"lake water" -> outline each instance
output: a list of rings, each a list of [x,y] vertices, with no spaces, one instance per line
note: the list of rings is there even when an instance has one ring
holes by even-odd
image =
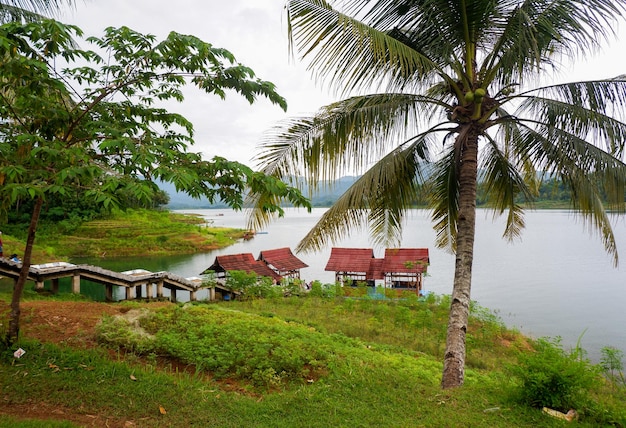
[[[506,324],[534,337],[548,336],[553,337],[560,336],[566,346],[574,346],[579,338],[592,359],[597,360],[602,347],[611,345],[626,353],[626,219],[620,218],[613,223],[622,263],[615,269],[598,236],[590,235],[580,219],[565,211],[543,210],[525,213],[526,227],[520,240],[510,243],[503,239],[504,219],[493,220],[490,211],[478,210],[471,298],[481,305],[497,312]],[[254,238],[211,253],[194,255],[177,261],[170,266],[169,270],[187,276],[196,275],[212,264],[216,255],[250,252],[257,258],[260,251],[284,247],[294,248],[325,210],[316,208],[311,215],[304,210],[288,210],[284,218],[279,219]],[[430,263],[424,289],[440,294],[451,294],[454,272],[454,256],[435,247],[435,233],[426,210],[413,210],[405,223],[402,247],[428,247],[430,254]],[[317,279],[327,283],[334,283],[334,273],[324,271],[331,250],[330,246],[319,252],[296,255],[310,266],[302,270],[301,277],[307,281]],[[244,214],[226,210],[188,210],[182,211],[202,215],[217,226],[246,228]],[[384,256],[384,249],[373,247],[366,232],[352,234],[350,238],[334,244],[341,247],[374,248],[375,257]]]
[[[520,240],[510,244],[502,238],[504,219],[493,220],[489,211],[478,210],[471,298],[481,305],[495,311],[507,325],[535,337],[561,337],[567,347],[574,346],[582,335],[581,344],[597,362],[602,346],[613,346],[626,353],[626,218],[614,221],[614,230],[622,263],[618,268],[613,267],[612,260],[604,250],[599,237],[590,235],[577,218],[565,211],[544,210],[526,213],[526,227]],[[249,241],[240,241],[229,247],[207,253],[169,257],[133,258],[98,260],[72,260],[76,263],[91,263],[118,271],[142,268],[155,272],[168,271],[185,277],[196,276],[213,264],[216,256],[222,254],[252,253],[256,259],[262,250],[286,247],[294,248],[316,222],[325,209],[315,209],[309,214],[304,210],[288,209],[284,218],[279,219]],[[402,247],[430,248],[430,263],[423,288],[438,294],[451,294],[454,271],[454,256],[435,247],[435,234],[426,210],[413,210],[406,222]],[[331,250],[330,245],[321,252],[297,254],[309,267],[302,270],[301,275],[306,281],[319,280],[325,283],[334,283],[334,273],[324,271]],[[178,211],[202,215],[216,226],[246,228],[245,215],[240,212],[214,209]],[[375,257],[384,256],[384,248],[375,248],[369,240],[367,232],[360,232],[332,245],[341,247],[374,248]],[[102,286],[86,286],[82,290],[89,288],[103,295]],[[179,293],[179,299],[188,298],[185,293]],[[199,292],[198,299],[206,298]]]

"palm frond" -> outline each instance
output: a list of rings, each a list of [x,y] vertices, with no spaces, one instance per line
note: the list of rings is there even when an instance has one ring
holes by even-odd
[[[626,5],[624,0],[535,0],[520,2],[515,1],[507,2],[502,0],[499,20],[493,22],[492,33],[488,36],[494,41],[487,50],[488,55],[483,64],[482,72],[487,82],[497,81],[504,84],[514,81],[520,83],[534,78],[548,67],[559,69],[564,57],[571,59],[598,51],[604,42],[615,34],[617,19],[624,16]]]
[[[438,67],[430,59],[387,34],[335,10],[327,2],[312,0],[290,0],[288,4],[288,13],[290,44],[297,47],[303,58],[311,57],[309,68],[316,70],[317,79],[328,82],[333,89],[343,94],[358,90],[380,87],[386,84],[389,90],[406,87],[407,83],[416,77],[432,76],[438,71]]]
[[[590,140],[604,146],[606,151],[619,158],[623,158],[626,138],[626,125],[624,121],[626,108],[626,76],[622,76],[612,79],[569,83],[539,88],[519,95],[528,96],[518,110],[520,116],[526,114],[541,118],[548,126],[567,130],[580,138]]]
[[[259,147],[258,165],[264,172],[283,177],[304,175],[311,181],[334,179],[347,172],[358,172],[379,159],[400,141],[415,133],[419,124],[433,114],[433,107],[447,107],[439,101],[428,97],[409,94],[395,94],[377,94],[350,98],[322,108],[314,116],[290,119],[279,124],[264,135]]]
[[[436,232],[436,239],[435,243],[437,247],[447,249],[452,252],[456,251],[457,222],[459,206],[459,186],[458,179],[456,175],[456,159],[454,147],[437,162],[436,161],[430,181],[432,185],[430,201],[432,210],[433,227]]]
[[[611,225],[607,215],[607,204],[617,212],[626,212],[626,202],[624,198],[626,178],[626,164],[592,144],[564,130],[548,127],[542,127],[537,123],[532,123],[533,127],[529,127],[528,121],[520,121],[520,138],[514,142],[518,156],[530,158],[534,163],[557,175],[572,192],[572,207],[575,213],[587,220],[591,232],[599,232],[606,251],[613,256],[615,265],[618,260],[617,249]]]
[[[356,230],[370,226],[370,233],[376,243],[382,245],[389,245],[400,242],[403,213],[415,203],[431,164],[426,161],[429,146],[432,142],[428,134],[398,148],[385,156],[358,179],[324,214],[308,234],[301,241],[295,250],[300,251],[308,251],[319,250],[329,243],[337,241]]]
[[[532,170],[532,174],[520,175],[516,164],[511,163],[508,153],[503,152],[493,139],[489,138],[488,143],[483,151],[483,155],[481,164],[483,173],[480,180],[484,184],[489,206],[494,210],[494,215],[500,215],[507,210],[507,218],[504,236],[507,240],[511,241],[520,236],[525,224],[523,216],[524,210],[520,204],[515,201],[521,195],[525,202],[532,201],[534,195],[528,183],[534,183],[536,179],[536,171]]]
[[[58,16],[59,10],[66,6],[74,6],[76,1],[70,0],[7,0],[0,2],[0,22],[5,23],[15,21],[35,22],[44,19],[48,16]]]

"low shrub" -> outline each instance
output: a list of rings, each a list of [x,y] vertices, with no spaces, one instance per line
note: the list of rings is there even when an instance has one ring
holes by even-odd
[[[535,352],[521,352],[518,357],[518,365],[510,367],[510,371],[520,380],[518,399],[525,404],[538,408],[545,407],[565,412],[571,409],[580,409],[588,406],[590,392],[600,386],[601,380],[598,367],[593,365],[585,358],[582,350],[578,347],[569,352],[563,350],[560,339],[539,338],[535,344]]]

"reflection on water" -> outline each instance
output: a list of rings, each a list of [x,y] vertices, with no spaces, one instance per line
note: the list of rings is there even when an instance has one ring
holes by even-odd
[[[534,336],[561,336],[565,345],[573,346],[583,333],[581,344],[595,360],[603,346],[615,346],[626,353],[626,311],[626,282],[625,267],[614,268],[598,237],[592,237],[566,211],[548,211],[528,212],[521,240],[511,244],[503,240],[504,220],[492,221],[491,215],[479,209],[474,258],[472,298],[484,306],[497,311],[506,324]],[[315,209],[311,215],[304,210],[289,209],[284,218],[279,219],[251,240],[239,242],[227,248],[205,253],[164,257],[100,259],[76,259],[71,262],[97,265],[117,271],[141,268],[154,272],[167,271],[185,277],[196,276],[212,264],[216,256],[221,254],[252,253],[256,259],[262,250],[289,247],[293,249],[315,223],[325,209]],[[406,221],[402,247],[429,247],[431,264],[424,288],[439,294],[451,293],[455,256],[434,247],[435,235],[427,212],[415,209]],[[302,278],[308,281],[316,279],[329,283],[334,281],[334,273],[324,271],[331,247],[318,252],[297,254],[309,267],[302,270]],[[226,210],[188,210],[182,211],[202,215],[216,226],[246,228],[244,214]],[[360,248],[374,248],[376,257],[382,257],[385,249],[372,246],[365,231],[360,231],[333,245]],[[620,254],[626,258],[626,227],[623,218],[613,224]],[[180,299],[187,299],[186,293],[181,293]],[[81,283],[81,289],[91,288]]]

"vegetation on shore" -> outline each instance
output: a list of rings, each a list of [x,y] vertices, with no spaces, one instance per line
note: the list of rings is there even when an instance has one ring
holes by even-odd
[[[273,297],[230,302],[158,305],[134,302],[115,303],[125,315],[105,318],[96,333],[100,344],[94,349],[84,349],[91,336],[86,332],[62,344],[41,343],[24,336],[18,345],[27,351],[19,360],[8,354],[2,355],[0,415],[10,407],[35,405],[55,411],[56,419],[79,421],[86,415],[107,421],[108,426],[163,427],[168,426],[269,427],[368,426],[427,427],[510,427],[563,426],[563,421],[543,413],[541,407],[523,402],[524,380],[514,368],[521,365],[531,373],[557,371],[554,381],[574,386],[574,394],[566,395],[559,410],[568,411],[568,405],[574,406],[580,418],[572,426],[626,426],[626,386],[604,380],[590,363],[554,345],[538,345],[517,332],[506,329],[494,314],[474,305],[470,324],[467,381],[462,388],[441,391],[441,354],[445,346],[445,327],[449,302],[447,296],[419,300],[414,294],[398,299],[349,298],[337,294],[334,288],[317,285],[303,297]],[[0,427],[15,427],[19,419],[14,416],[0,416]],[[29,421],[27,427],[53,426],[47,422]],[[590,385],[579,380],[590,376],[595,380]],[[25,323],[32,323],[33,313],[25,316]],[[534,357],[534,365],[524,360]],[[46,329],[46,325],[28,327]]]
[[[33,257],[35,263],[48,262],[52,259],[63,260],[74,257],[102,257],[147,256],[204,252],[231,245],[244,236],[246,230],[227,228],[213,227],[201,216],[176,213],[170,211],[145,209],[135,209],[124,211],[117,211],[108,216],[83,222],[60,221],[55,223],[47,222],[42,224],[38,233],[38,240]],[[23,251],[24,242],[13,236],[5,240],[5,251],[18,252]],[[15,233],[21,238],[18,228],[9,228],[9,233]]]

